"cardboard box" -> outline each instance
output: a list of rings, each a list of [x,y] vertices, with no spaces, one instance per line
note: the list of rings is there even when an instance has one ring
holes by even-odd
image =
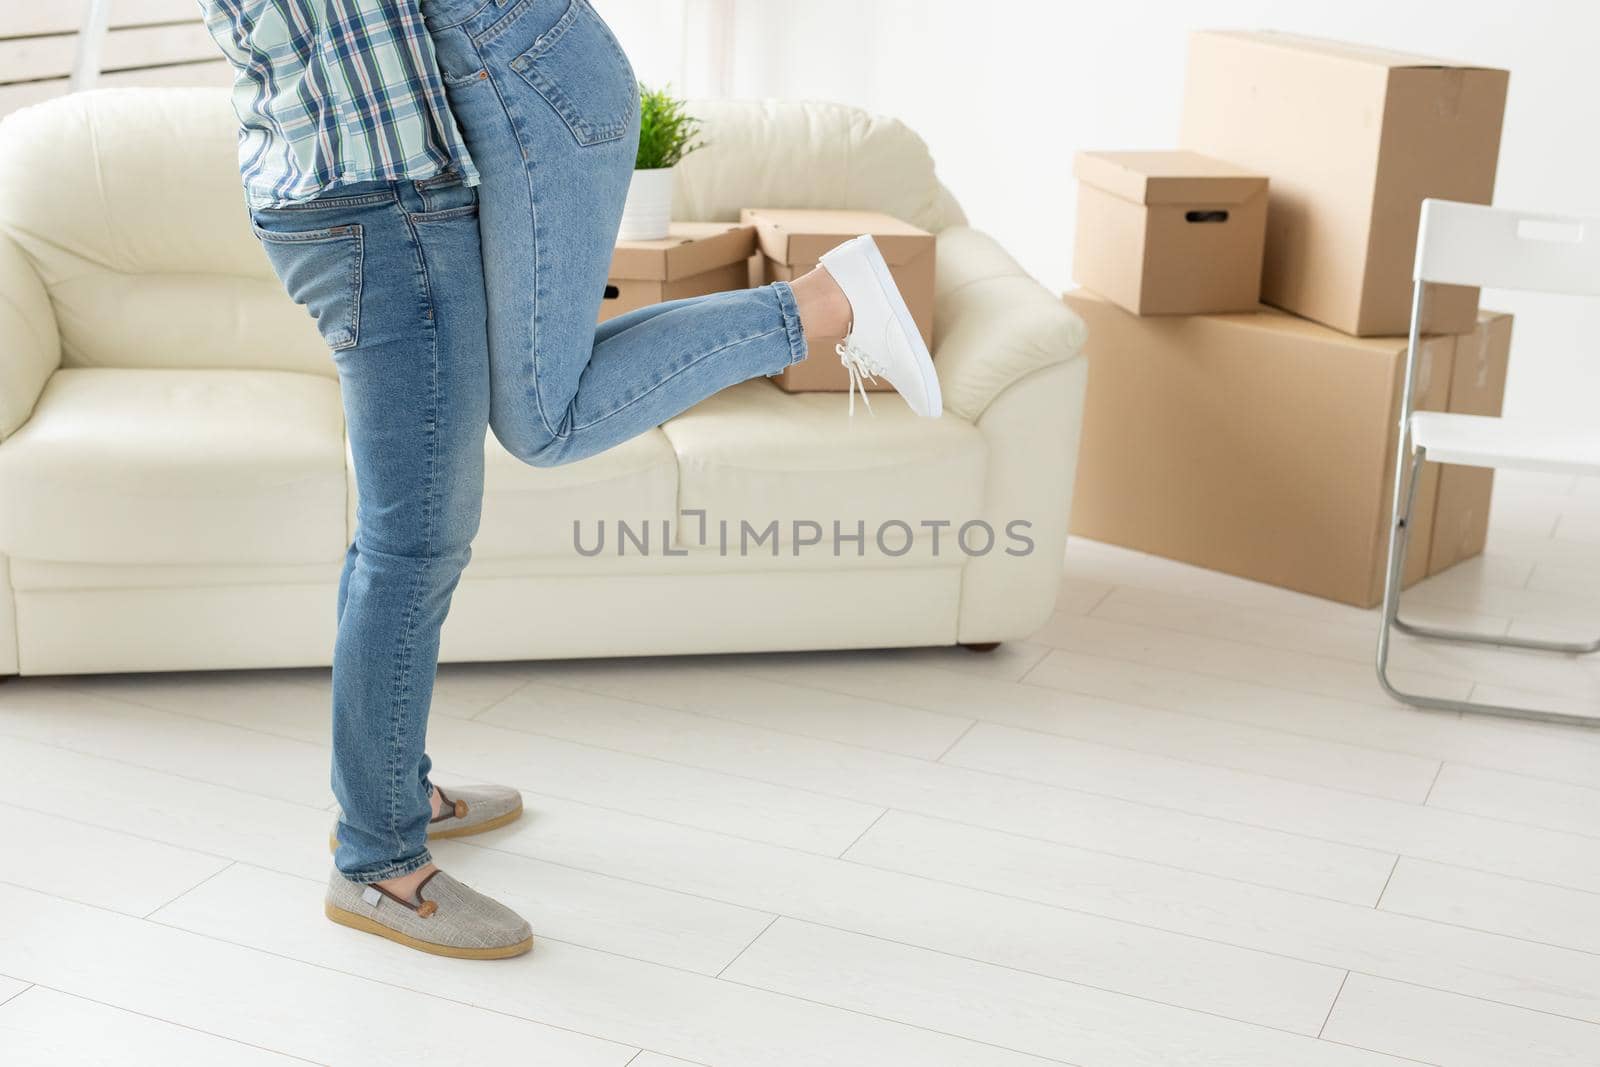
[[[673,222],[667,239],[619,242],[615,249],[600,313],[601,322],[637,308],[677,299],[748,287],[748,260],[755,248],[755,230],[739,224]]]
[[[755,228],[758,250],[750,268],[751,285],[794,280],[814,268],[822,254],[846,240],[864,233],[873,235],[925,341],[932,350],[935,265],[935,236],[889,215],[864,211],[746,208],[741,213],[741,222]],[[788,392],[848,391],[848,375],[834,354],[834,346],[843,338],[813,338],[810,345],[811,356],[771,379]],[[882,381],[867,388],[885,391],[891,387]]]
[[[1082,285],[1137,314],[1159,314],[1252,311],[1259,305],[1267,206],[1267,178],[1194,152],[1101,152],[1077,154],[1073,168],[1079,184],[1073,276]]]
[[[1361,337],[1407,333],[1421,199],[1429,197],[1487,204],[1493,192],[1508,78],[1505,71],[1277,33],[1201,32],[1191,36],[1181,138],[1182,146],[1267,174],[1271,179],[1262,299],[1271,304]],[[1425,309],[1423,332],[1466,333],[1476,326],[1477,289],[1433,285]]]
[[[1366,608],[1381,600],[1386,563],[1393,469],[1406,345],[1404,338],[1361,339],[1270,309],[1242,314],[1140,318],[1080,289],[1064,299],[1088,324],[1089,379],[1071,524],[1072,533]],[[1417,408],[1443,411],[1448,400],[1456,337],[1425,338]],[[1440,466],[1428,464],[1417,492],[1414,551],[1408,553],[1407,584],[1426,576]]]
[[[1449,465],[1441,466],[1427,573],[1431,576],[1484,552],[1494,476],[1493,469]],[[1477,330],[1457,338],[1447,411],[1496,417],[1501,414],[1514,321],[1510,315],[1487,311],[1480,313]]]

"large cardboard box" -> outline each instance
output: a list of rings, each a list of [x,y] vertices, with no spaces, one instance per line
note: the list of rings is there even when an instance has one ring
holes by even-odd
[[[1259,303],[1267,204],[1267,178],[1193,152],[1171,151],[1079,153],[1073,171],[1079,182],[1073,277],[1081,285],[1138,314],[1204,313],[1254,310]]]
[[[637,308],[677,299],[748,287],[749,282],[747,263],[755,248],[755,230],[739,224],[673,222],[667,238],[649,241],[626,241],[616,244],[600,314],[601,322]]]
[[[860,234],[872,234],[908,306],[924,340],[932,349],[935,266],[935,239],[932,234],[886,214],[860,211],[757,208],[744,208],[740,222],[755,228],[758,250],[749,270],[752,285],[794,280],[814,268],[825,251]],[[849,391],[849,376],[834,354],[834,346],[843,338],[812,338],[809,357],[770,379],[789,392]],[[882,380],[868,389],[886,390],[891,388]]]
[[[1449,465],[1441,466],[1427,574],[1434,575],[1483,552],[1486,543],[1494,474],[1493,469]],[[1496,417],[1501,414],[1512,335],[1513,318],[1506,313],[1480,312],[1478,329],[1457,339],[1447,411]]]
[[[1191,37],[1181,137],[1182,146],[1267,174],[1271,181],[1262,298],[1266,302],[1355,335],[1403,335],[1409,327],[1411,280],[1421,201],[1427,197],[1488,204],[1493,192],[1508,79],[1506,71],[1278,33],[1198,32]],[[1466,333],[1476,326],[1477,289],[1434,286],[1425,307],[1424,332]]]
[[[1272,309],[1242,314],[1140,318],[1079,289],[1064,298],[1088,325],[1089,379],[1071,524],[1072,533],[1367,608],[1381,599],[1386,564],[1393,467],[1406,344],[1404,338],[1360,339]],[[1457,338],[1448,335],[1425,338],[1417,393],[1418,409],[1445,410]],[[1408,553],[1407,584],[1426,576],[1440,468],[1429,464],[1419,485],[1414,534],[1418,550]]]

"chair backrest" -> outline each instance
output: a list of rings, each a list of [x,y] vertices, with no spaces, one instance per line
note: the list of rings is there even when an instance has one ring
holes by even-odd
[[[1600,218],[1548,215],[1435,199],[1423,200],[1414,274],[1415,281],[1581,295],[1600,295]]]
[[[0,122],[0,231],[17,243],[47,286],[60,328],[65,366],[260,368],[334,374],[328,353],[305,311],[289,302],[250,229],[236,163],[237,122],[226,89],[126,88],[74,94],[15,112]],[[886,211],[933,231],[963,221],[960,209],[937,179],[925,144],[903,124],[845,106],[817,103],[707,100],[690,103],[690,111],[702,118],[706,149],[690,156],[681,172],[674,216],[686,220],[737,219],[741,206],[836,207]]]

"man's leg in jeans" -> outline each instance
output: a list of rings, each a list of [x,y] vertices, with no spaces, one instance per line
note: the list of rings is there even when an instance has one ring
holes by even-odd
[[[314,206],[258,213],[258,224],[281,232],[266,244],[290,292],[320,317],[344,321],[344,310],[355,302],[353,344],[335,350],[359,494],[358,526],[340,585],[333,679],[333,787],[342,809],[336,865],[353,882],[383,881],[403,876],[428,864],[429,783],[424,741],[437,661],[439,632],[479,522],[488,403],[486,318],[474,194],[457,183],[431,186],[424,194],[413,182],[380,185],[389,198],[351,208]],[[352,253],[314,235],[350,226],[360,235]]]

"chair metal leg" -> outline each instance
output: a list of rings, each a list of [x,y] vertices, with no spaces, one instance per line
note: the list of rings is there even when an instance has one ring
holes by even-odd
[[[1421,627],[1401,621],[1398,616],[1406,555],[1418,481],[1426,459],[1426,449],[1418,448],[1413,451],[1409,488],[1406,492],[1402,512],[1398,493],[1391,519],[1389,557],[1376,660],[1377,676],[1383,690],[1396,700],[1422,708],[1600,728],[1600,708],[1594,716],[1460,700],[1410,693],[1396,687],[1387,676],[1391,630],[1442,640],[1561,652],[1582,653],[1600,651],[1600,640],[1590,643],[1539,642],[1526,639]]]
[[[1591,654],[1600,651],[1600,638],[1587,642],[1571,642],[1551,641],[1428,627],[1412,623],[1397,617],[1393,622],[1394,628],[1409,635],[1447,641],[1579,655]]]

